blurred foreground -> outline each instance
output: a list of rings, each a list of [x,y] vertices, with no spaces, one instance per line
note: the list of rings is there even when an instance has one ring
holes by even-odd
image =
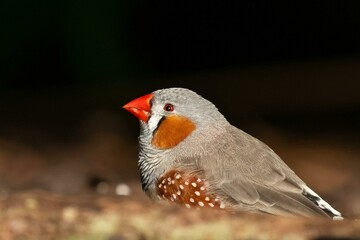
[[[245,213],[234,214],[203,209],[199,211],[176,207],[155,205],[135,197],[86,196],[62,196],[39,191],[27,191],[27,192],[15,194],[0,202],[1,211],[0,218],[0,239],[70,239],[74,240],[81,239],[107,239],[111,240],[132,239],[241,239],[287,239],[291,240],[314,239],[358,239],[360,235],[360,221],[356,220],[332,221],[325,219],[284,218],[267,215],[261,215]]]

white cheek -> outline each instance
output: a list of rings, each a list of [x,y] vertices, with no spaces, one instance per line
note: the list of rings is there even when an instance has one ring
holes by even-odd
[[[153,132],[158,126],[160,119],[161,121],[162,116],[157,114],[152,114],[152,115],[149,120],[148,123],[149,128],[150,132]]]

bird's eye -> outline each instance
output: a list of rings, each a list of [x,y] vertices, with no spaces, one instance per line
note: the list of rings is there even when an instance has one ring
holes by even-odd
[[[174,110],[174,106],[171,104],[167,103],[166,105],[165,103],[164,109],[165,111],[172,112]]]

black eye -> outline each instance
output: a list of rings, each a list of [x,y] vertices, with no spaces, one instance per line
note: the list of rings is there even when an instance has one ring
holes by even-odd
[[[174,110],[174,106],[171,104],[167,103],[167,105],[166,103],[163,109],[166,111],[171,112]]]

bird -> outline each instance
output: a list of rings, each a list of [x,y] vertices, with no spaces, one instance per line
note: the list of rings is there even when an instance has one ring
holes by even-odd
[[[205,208],[222,209],[234,212],[241,212],[245,211],[285,216],[299,216],[310,217],[321,216],[331,218],[335,220],[342,220],[343,216],[309,187],[288,166],[270,147],[261,141],[229,123],[213,103],[191,90],[184,88],[173,88],[160,89],[135,99],[122,107],[139,119],[140,125],[138,166],[140,174],[143,191],[153,200],[180,204],[189,208]]]

